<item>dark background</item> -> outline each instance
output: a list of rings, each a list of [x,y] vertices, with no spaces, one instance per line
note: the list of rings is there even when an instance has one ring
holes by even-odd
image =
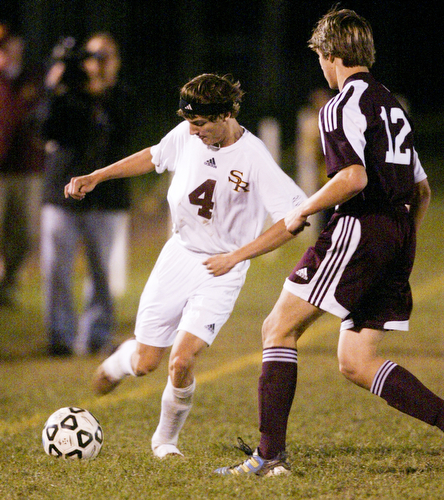
[[[240,80],[246,93],[239,121],[254,132],[261,117],[274,116],[282,125],[282,136],[284,148],[293,142],[296,111],[304,104],[310,89],[326,85],[315,54],[307,48],[307,41],[316,22],[335,3],[330,1],[264,0],[148,0],[96,0],[0,0],[0,17],[10,20],[27,39],[30,59],[35,63],[44,63],[60,36],[72,35],[80,40],[98,30],[109,30],[120,43],[124,59],[123,76],[137,89],[145,125],[143,140],[146,146],[160,138],[176,121],[178,90],[188,79],[202,72],[230,73]],[[377,62],[371,72],[391,90],[406,97],[419,130],[420,141],[427,154],[442,154],[442,140],[444,97],[442,54],[444,49],[443,16],[440,2],[391,0],[343,1],[340,6],[354,9],[369,20],[374,30]]]

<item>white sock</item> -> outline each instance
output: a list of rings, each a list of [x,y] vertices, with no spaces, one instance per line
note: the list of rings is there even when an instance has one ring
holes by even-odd
[[[135,376],[131,363],[132,354],[136,351],[137,343],[136,339],[130,339],[121,344],[121,346],[109,357],[102,363],[102,367],[110,378],[117,381],[128,375]]]
[[[192,407],[192,400],[196,385],[194,379],[192,384],[185,388],[176,388],[173,385],[169,376],[168,381],[162,396],[161,413],[159,424],[152,438],[152,447],[153,451],[161,445],[166,444],[177,445],[179,434]]]

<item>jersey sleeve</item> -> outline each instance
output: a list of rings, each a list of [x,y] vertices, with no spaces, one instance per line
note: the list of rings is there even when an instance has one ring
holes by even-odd
[[[366,167],[365,153],[364,153],[366,142],[364,134],[367,125],[366,120],[359,107],[359,100],[364,89],[362,86],[356,89],[352,87],[339,94],[325,105],[321,110],[319,119],[320,129],[327,170],[327,175],[331,177],[342,169],[354,164],[358,164]]]
[[[262,201],[274,224],[285,217],[289,211],[303,202],[307,197],[303,191],[276,163],[264,145],[264,149],[262,154],[263,162],[258,171],[258,180]]]
[[[418,154],[414,148],[414,157],[413,161],[414,171],[414,178],[415,184],[418,183],[427,178],[427,176],[423,168],[419,159]]]
[[[182,122],[161,139],[160,143],[151,147],[152,161],[156,168],[156,173],[161,173],[167,170],[170,171],[175,171],[179,152],[180,152],[187,136],[189,135],[187,122]]]

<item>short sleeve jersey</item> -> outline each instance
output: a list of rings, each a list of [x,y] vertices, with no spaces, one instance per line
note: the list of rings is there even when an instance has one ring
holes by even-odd
[[[190,134],[188,121],[184,121],[168,133],[159,144],[150,148],[158,174],[167,170],[174,173],[168,193],[168,197],[174,232],[178,235],[182,244],[191,251],[208,254],[222,253],[232,251],[248,243],[260,235],[268,212],[274,223],[283,218],[290,210],[303,201],[306,197],[302,190],[282,170],[276,163],[262,141],[245,129],[241,138],[232,145],[216,150],[208,147],[196,136]]]
[[[340,210],[344,212],[382,210],[411,203],[414,190],[414,185],[427,177],[415,152],[412,126],[406,113],[395,97],[368,72],[355,73],[347,79],[341,92],[327,103],[320,111],[319,124],[327,168],[328,177],[332,177],[340,170],[354,164],[362,165],[366,168],[368,183],[365,189],[358,195],[341,206]]]

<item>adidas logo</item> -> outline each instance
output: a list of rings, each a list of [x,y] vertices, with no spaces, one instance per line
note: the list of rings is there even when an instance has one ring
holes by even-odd
[[[305,280],[308,280],[307,268],[302,268],[296,272],[296,275]]]
[[[214,158],[212,158],[204,162],[204,165],[209,166],[213,168],[217,168],[217,166]]]
[[[209,325],[205,325],[205,328],[210,331],[210,332],[214,334],[215,330],[215,324],[211,324]]]
[[[187,110],[191,110],[192,112],[193,109],[191,105],[192,104],[188,104],[185,108]]]

